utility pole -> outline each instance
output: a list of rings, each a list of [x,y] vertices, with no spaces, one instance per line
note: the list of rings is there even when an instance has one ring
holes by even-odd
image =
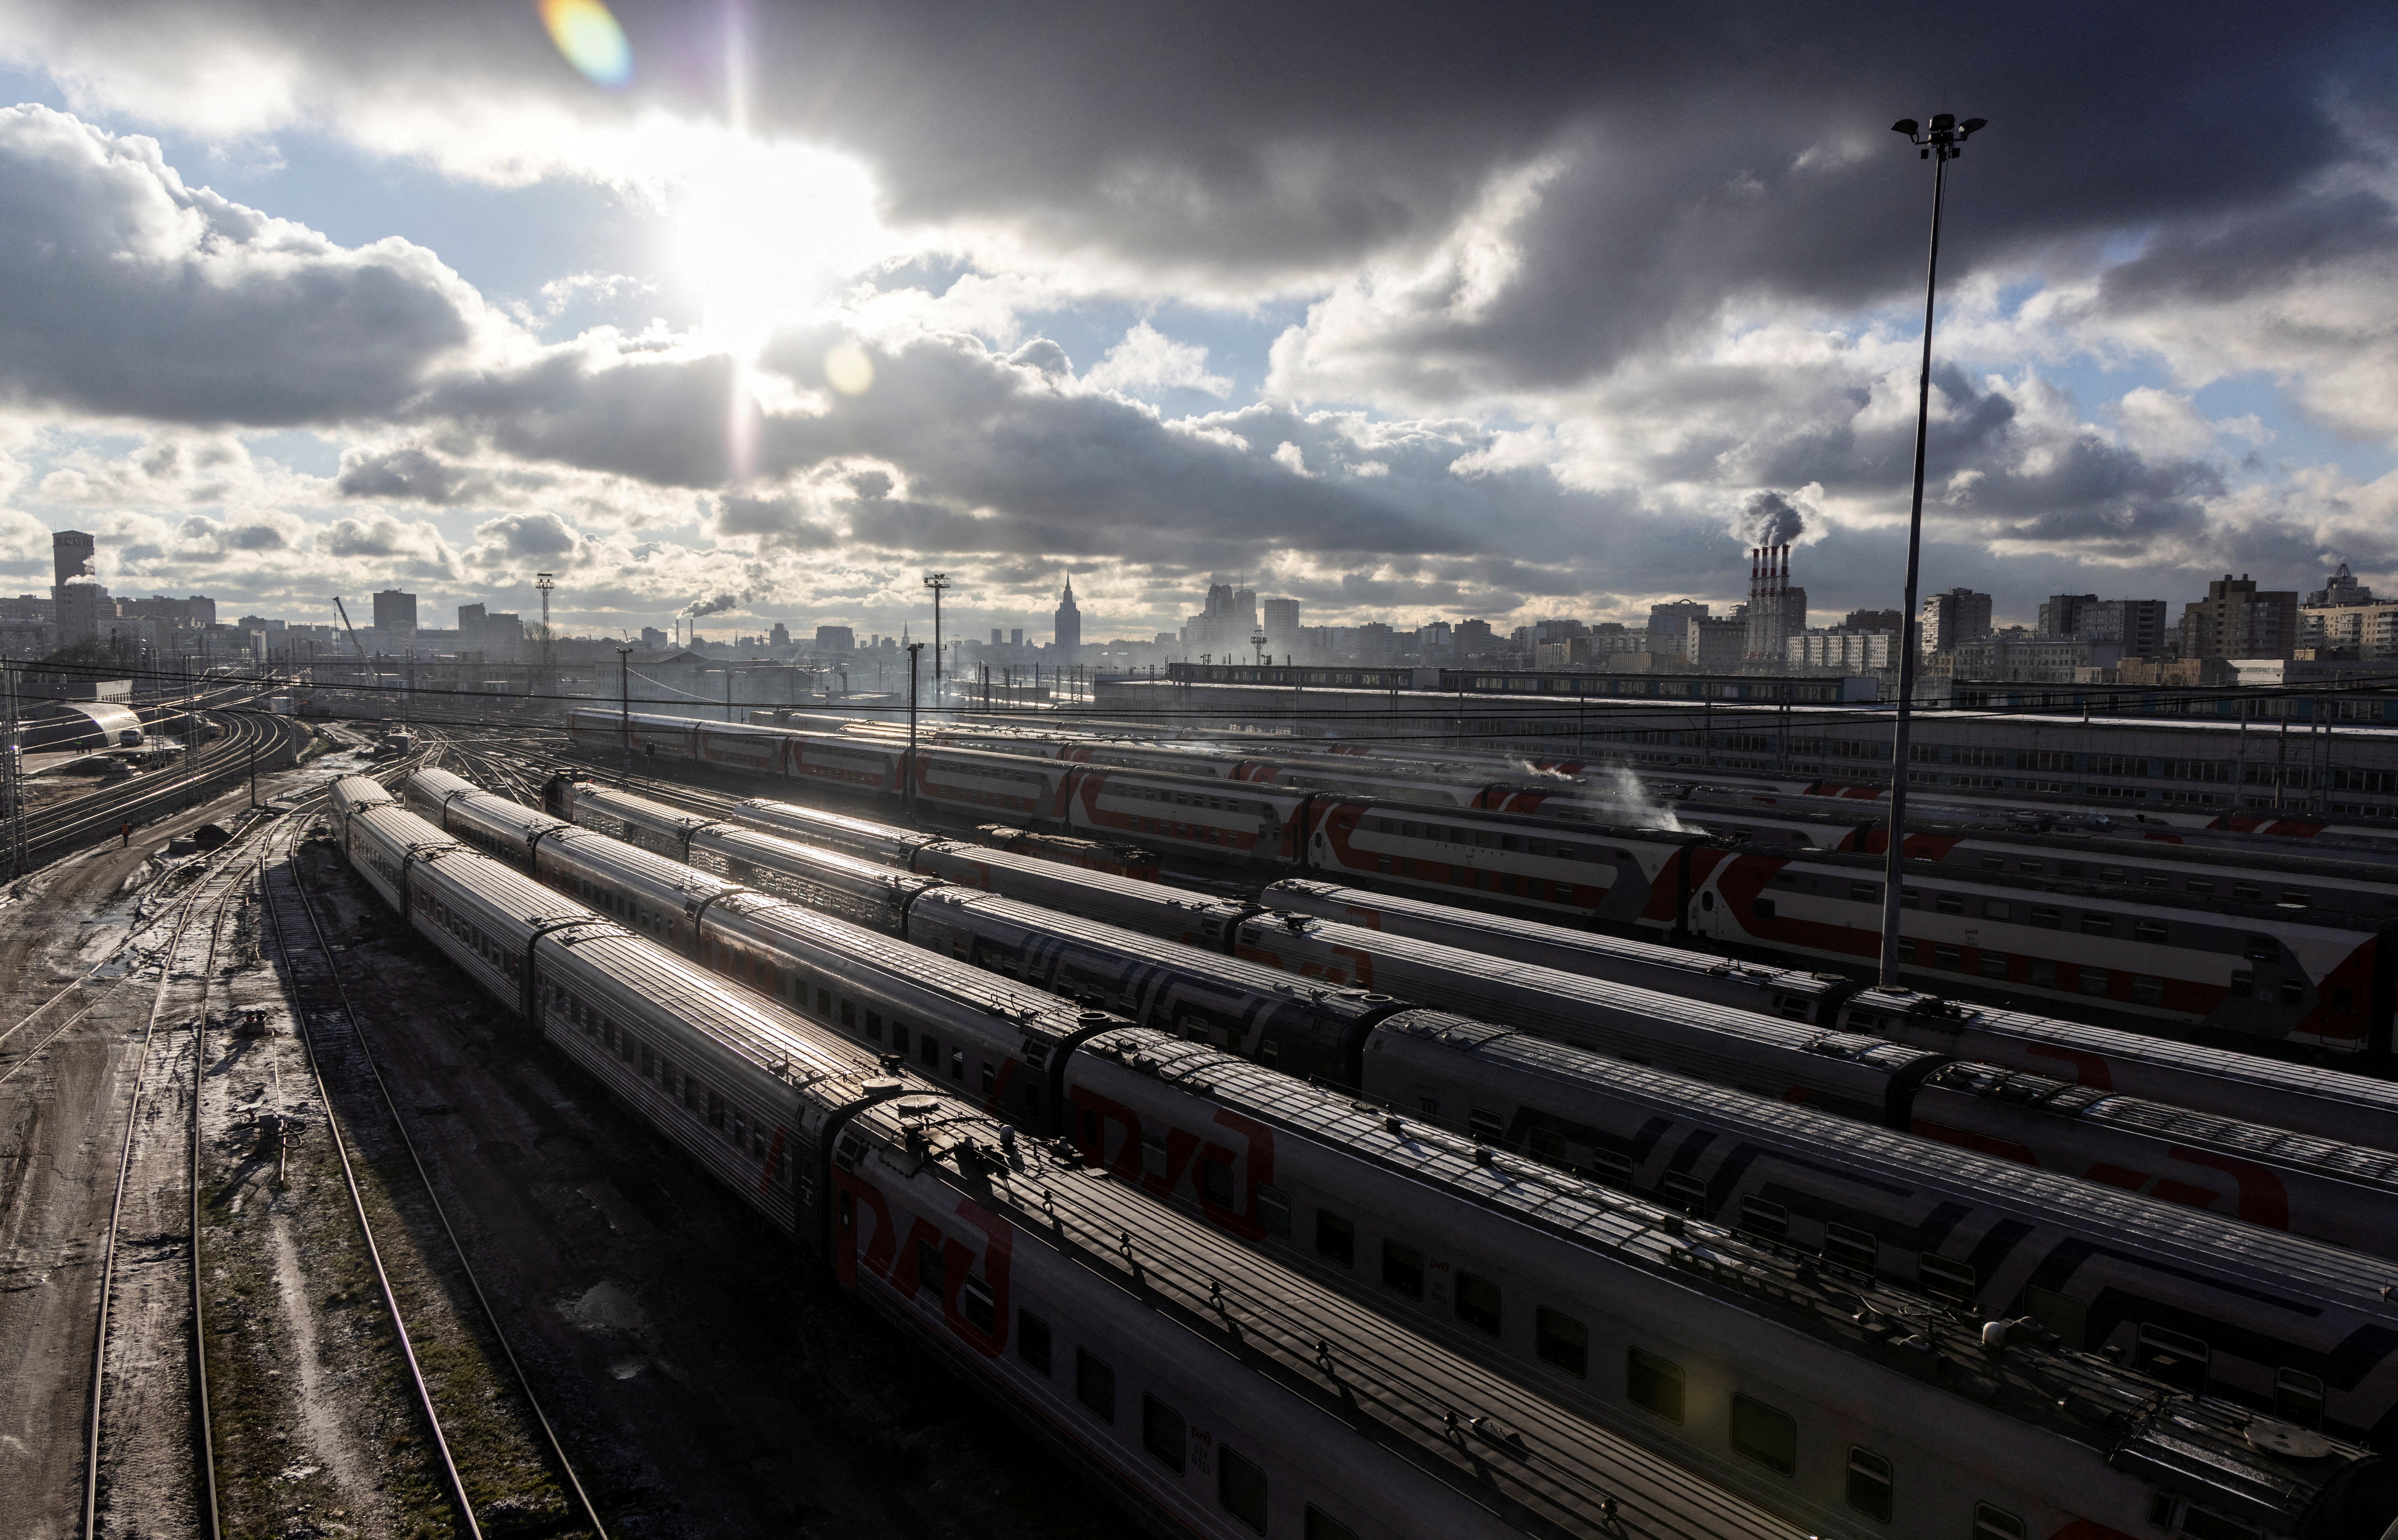
[[[539,643],[539,657],[542,678],[539,694],[544,699],[559,694],[554,665],[553,638],[551,620],[551,595],[557,586],[554,574],[547,573],[537,573],[535,585],[540,596],[541,615]]]
[[[13,665],[6,667],[6,763],[8,828],[8,866],[11,878],[21,875],[23,859],[21,747],[19,727],[18,691],[20,669]]]
[[[1920,149],[1920,158],[1935,159],[1934,195],[1927,264],[1925,318],[1919,380],[1919,404],[1901,639],[1903,643],[1893,750],[1891,810],[1887,838],[1879,982],[1885,989],[1898,985],[1897,956],[1904,871],[1905,806],[1910,759],[1910,713],[1920,626],[1917,611],[1933,317],[1946,165],[1960,154],[1966,139],[1986,126],[1986,120],[1972,117],[1960,124],[1952,114],[1933,115],[1927,133],[1912,119],[1902,119],[1892,127]]]
[[[629,785],[631,738],[629,722],[629,647],[619,647],[617,651],[620,658],[620,736],[626,784]]]
[[[924,643],[912,642],[904,647],[909,656],[909,749],[905,772],[907,805],[911,818],[916,809],[916,777],[915,763],[918,718],[918,661]]]
[[[942,702],[943,666],[941,634],[941,595],[952,584],[948,574],[936,573],[926,575],[923,580],[924,586],[933,591],[934,604],[935,634],[933,644],[935,655],[935,706],[937,710]]]

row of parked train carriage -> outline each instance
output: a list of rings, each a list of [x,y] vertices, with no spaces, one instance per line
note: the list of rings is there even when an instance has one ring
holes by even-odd
[[[1439,800],[1460,805],[1543,810],[1555,817],[1591,817],[1575,811],[1660,798],[1686,808],[1731,817],[1760,805],[1813,814],[1851,826],[1872,810],[1857,804],[1887,800],[1888,787],[1712,767],[1696,782],[1672,777],[1648,789],[1623,778],[1633,767],[1623,762],[1570,755],[1510,753],[1408,738],[1309,739],[1174,724],[1077,718],[1071,723],[989,722],[936,725],[921,735],[937,742],[1094,763],[1171,768],[1193,766],[1220,778],[1314,785],[1331,776],[1347,789],[1427,784]],[[2115,832],[2131,838],[2204,844],[2227,849],[2288,847],[2296,841],[2386,860],[2398,855],[2398,830],[2269,809],[2217,809],[2208,804],[2078,801],[2057,790],[1995,792],[1960,786],[1924,786],[1910,790],[1910,811],[1928,821],[2040,831]],[[751,723],[885,737],[905,736],[899,724],[794,708],[774,708],[748,712]]]
[[[1505,905],[1516,911],[1753,955],[1865,971],[1879,952],[1883,862],[1874,856],[1686,830],[1597,826],[1512,814],[950,747],[908,747],[853,736],[582,709],[570,717],[574,744],[600,758],[697,763],[808,790],[1019,823],[1102,840],[1137,842],[1174,858],[1256,874],[1314,876]],[[2381,869],[2311,875],[2304,887],[2168,845],[2142,846],[2143,858],[2076,848],[2073,858],[1957,841],[1917,867],[1904,890],[1899,966],[1904,976],[1940,992],[2050,1002],[2078,1016],[2216,1039],[2349,1053],[2387,1052],[2398,1006],[2398,972],[2381,909],[2398,894]]]
[[[958,1373],[1157,1526],[1206,1535],[1930,1535],[2072,1538],[2378,1534],[2398,1517],[2398,1467],[2374,1450],[2393,1390],[2391,1364],[2353,1374],[2341,1342],[2398,1335],[2374,1264],[2315,1244],[2246,1231],[2258,1276],[2290,1277],[2345,1399],[2337,1414],[2306,1400],[2310,1382],[2197,1390],[2170,1353],[2077,1351],[2033,1315],[1994,1316],[1970,1298],[1906,1288],[1764,1222],[1724,1227],[1445,1128],[1440,1118],[1308,1083],[1258,1052],[1163,1030],[430,776],[408,790],[451,834],[356,778],[336,789],[340,841],[362,876],[505,1006],[794,1239],[823,1275],[928,1343]],[[1375,1060],[1487,1058],[1495,1074],[1538,1082],[1557,1045],[1491,1052],[1508,1035],[1455,1014],[1330,993],[1310,1003]],[[2116,1250],[2173,1247],[2193,1263],[2230,1232],[2172,1235],[2192,1216],[2118,1196]]]

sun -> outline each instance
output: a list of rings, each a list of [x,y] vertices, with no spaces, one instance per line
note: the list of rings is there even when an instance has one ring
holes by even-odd
[[[874,185],[864,167],[832,151],[726,131],[708,135],[685,156],[671,210],[675,266],[696,291],[701,304],[700,342],[744,358],[752,357],[778,324],[819,308],[842,285],[879,261],[892,247],[877,213]]]

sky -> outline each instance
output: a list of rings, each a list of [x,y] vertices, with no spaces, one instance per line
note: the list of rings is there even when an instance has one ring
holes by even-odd
[[[1301,601],[1306,623],[1642,619],[1656,600],[1745,598],[1748,542],[1793,527],[1816,625],[1901,601],[1933,169],[1889,124],[1942,111],[1989,120],[1947,174],[1920,585],[1992,591],[2002,624],[2057,591],[2187,601],[2227,572],[2306,591],[2339,561],[2398,591],[2398,23],[2378,7],[2024,4],[1954,14],[1924,7],[934,4],[923,0],[381,3],[359,0],[0,0],[0,589],[46,590],[52,530],[91,531],[112,592],[213,595],[222,613],[331,620],[330,596],[411,589],[428,626],[464,601],[535,614],[532,574],[551,571],[568,629],[621,631],[695,614],[704,631],[928,627],[924,574],[948,572],[952,623],[1046,630],[1069,578],[1092,639],[1171,629],[1218,580]]]

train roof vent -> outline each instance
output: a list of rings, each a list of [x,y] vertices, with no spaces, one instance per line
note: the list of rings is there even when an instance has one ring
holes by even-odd
[[[904,1081],[888,1075],[867,1078],[862,1084],[862,1088],[868,1097],[877,1100],[882,1100],[896,1095],[903,1088]]]
[[[895,1104],[901,1116],[926,1116],[937,1112],[939,1105],[937,1099],[923,1095],[902,1097]]]

